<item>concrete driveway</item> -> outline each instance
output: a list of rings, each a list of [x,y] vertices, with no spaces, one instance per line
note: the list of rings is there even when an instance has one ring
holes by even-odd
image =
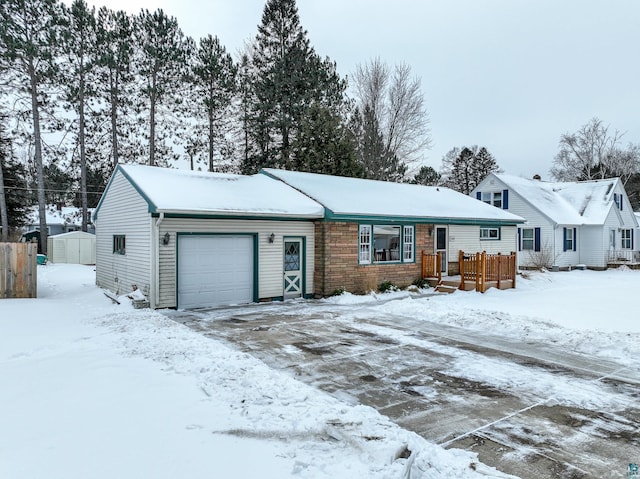
[[[226,342],[260,359],[273,368],[285,371],[300,380],[350,403],[370,405],[403,427],[445,447],[473,450],[485,464],[524,478],[623,478],[628,462],[637,462],[640,455],[640,374],[611,363],[557,350],[548,345],[516,343],[511,340],[401,316],[382,315],[373,308],[305,302],[303,309],[298,302],[209,310],[165,312],[170,318],[206,335]],[[530,384],[535,375],[555,378],[571,387],[586,388],[588,395],[608,397],[607,407],[565,405],[553,399],[553,395]],[[470,378],[464,371],[488,360],[500,365],[500,370],[525,372],[521,389],[503,388]],[[516,377],[510,383],[519,384]]]

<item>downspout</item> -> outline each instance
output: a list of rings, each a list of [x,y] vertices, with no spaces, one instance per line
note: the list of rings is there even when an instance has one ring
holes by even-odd
[[[160,239],[160,226],[164,219],[164,212],[161,212],[156,222],[154,231],[155,235],[154,241],[155,245],[153,249],[155,257],[153,263],[154,284],[153,285],[153,300],[151,306],[152,310],[156,308],[160,301],[159,286],[160,275],[159,268],[159,261]]]

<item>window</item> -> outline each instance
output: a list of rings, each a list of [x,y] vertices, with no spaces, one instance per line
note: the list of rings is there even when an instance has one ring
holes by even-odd
[[[521,250],[528,250],[533,251],[535,246],[534,228],[522,228],[521,245]]]
[[[564,228],[564,244],[563,251],[576,251],[576,228]]]
[[[359,230],[359,264],[383,263],[414,262],[415,231],[413,226],[385,225],[360,225]]]
[[[373,227],[373,235],[375,259],[376,262],[385,262],[400,261],[400,236],[401,226],[375,225]]]
[[[360,225],[359,230],[359,262],[362,264],[371,264],[371,225]]]
[[[622,211],[623,209],[623,195],[621,194],[615,193],[613,194],[614,202],[618,209]]]
[[[414,261],[414,226],[404,226],[404,234],[403,257],[403,261]]]
[[[502,200],[503,196],[502,192],[481,192],[481,201],[502,209],[503,205],[503,201]]]
[[[622,229],[621,232],[621,245],[622,249],[633,249],[633,230],[631,229]]]
[[[125,255],[126,248],[125,235],[113,235],[113,254]]]
[[[500,238],[500,229],[495,227],[481,227],[480,230],[480,240],[499,240]]]

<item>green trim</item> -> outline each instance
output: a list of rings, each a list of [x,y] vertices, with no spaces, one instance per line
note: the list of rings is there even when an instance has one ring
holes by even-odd
[[[106,187],[93,214],[94,221],[97,221],[99,209],[100,209],[109,189],[117,174],[117,173],[121,173],[123,176],[131,185],[146,202],[148,206],[148,213],[154,213],[157,211],[157,207],[130,176],[126,172],[123,168],[119,163],[116,168],[112,174]]]
[[[179,238],[183,236],[248,236],[253,238],[253,298],[252,302],[258,302],[259,287],[258,283],[259,273],[259,258],[258,245],[259,233],[235,232],[176,232],[176,250],[175,254],[176,264],[176,276],[175,299],[176,308],[180,307],[178,303],[179,277]]]
[[[411,217],[393,216],[371,215],[345,214],[335,214],[325,207],[325,221],[365,223],[390,224],[406,224],[410,223],[419,224],[450,225],[475,225],[508,226],[514,226],[524,223],[524,219],[520,221],[516,220],[493,220],[473,218],[424,217]]]
[[[310,217],[290,217],[268,216],[259,216],[253,215],[253,216],[238,214],[233,215],[211,214],[171,213],[165,213],[165,218],[177,218],[200,219],[213,219],[236,220],[259,220],[282,221],[304,221],[311,222],[323,219],[322,218]],[[153,217],[159,217],[161,212],[154,211],[156,212],[151,212]]]

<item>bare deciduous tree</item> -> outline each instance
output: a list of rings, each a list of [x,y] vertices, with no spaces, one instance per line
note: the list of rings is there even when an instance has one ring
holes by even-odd
[[[421,159],[425,151],[431,147],[431,137],[428,115],[419,77],[412,76],[410,66],[406,64],[395,65],[392,69],[379,59],[374,59],[363,65],[358,65],[354,75],[354,85],[357,103],[361,113],[370,110],[376,119],[388,153],[402,163],[409,165]]]
[[[551,170],[551,174],[559,181],[574,181],[600,179],[611,177],[621,177],[624,183],[637,171],[640,160],[640,148],[636,145],[629,144],[626,149],[620,145],[623,134],[617,130],[613,131],[599,119],[594,117],[574,133],[566,133],[561,136],[559,144],[560,149],[554,160],[554,165]]]

